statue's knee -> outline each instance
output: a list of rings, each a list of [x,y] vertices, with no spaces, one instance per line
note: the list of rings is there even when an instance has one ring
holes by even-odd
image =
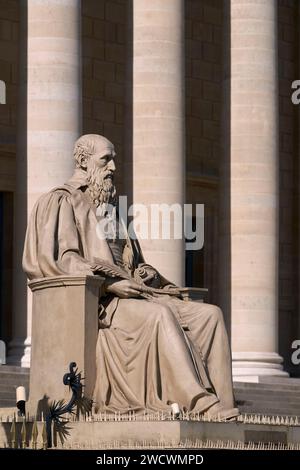
[[[223,321],[223,315],[222,311],[218,306],[214,305],[207,305],[208,309],[208,313],[207,311],[210,320],[215,323],[220,323],[218,322]]]
[[[158,305],[156,309],[155,310],[155,314],[157,319],[167,321],[173,319],[173,315],[172,311],[168,306],[164,305]]]

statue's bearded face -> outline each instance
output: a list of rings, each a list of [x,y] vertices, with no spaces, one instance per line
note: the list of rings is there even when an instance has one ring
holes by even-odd
[[[93,154],[89,158],[87,162],[87,178],[88,190],[92,200],[97,206],[103,203],[115,204],[116,200],[116,189],[113,180],[115,169],[115,165],[114,161],[115,153],[113,146],[96,146]]]

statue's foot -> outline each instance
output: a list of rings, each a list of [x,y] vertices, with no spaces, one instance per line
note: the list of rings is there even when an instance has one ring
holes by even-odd
[[[216,419],[219,421],[235,421],[240,415],[239,409],[237,408],[232,408],[228,409],[223,407],[220,403],[217,403],[213,405],[203,414],[204,417],[209,419],[212,420]]]

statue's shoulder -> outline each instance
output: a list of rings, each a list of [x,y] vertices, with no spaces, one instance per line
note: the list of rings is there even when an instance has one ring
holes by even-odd
[[[49,193],[49,194],[64,195],[66,196],[71,195],[75,192],[79,190],[78,189],[73,187],[74,186],[67,184],[69,183],[65,183],[64,185],[53,188]]]
[[[60,205],[60,203],[64,200],[71,200],[75,190],[76,192],[77,190],[71,186],[67,184],[63,185],[52,189],[50,191],[41,195],[36,202],[35,206],[36,208],[41,207],[47,206],[50,204],[56,204]]]

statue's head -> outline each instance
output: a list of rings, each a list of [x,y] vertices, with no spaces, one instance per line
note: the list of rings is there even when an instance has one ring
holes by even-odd
[[[98,206],[100,204],[104,202],[115,203],[116,191],[113,181],[114,173],[116,168],[114,159],[116,155],[113,144],[103,136],[95,134],[88,134],[80,137],[76,142],[74,148],[74,156],[76,164],[76,167],[86,171],[86,179],[89,192],[93,202]]]

